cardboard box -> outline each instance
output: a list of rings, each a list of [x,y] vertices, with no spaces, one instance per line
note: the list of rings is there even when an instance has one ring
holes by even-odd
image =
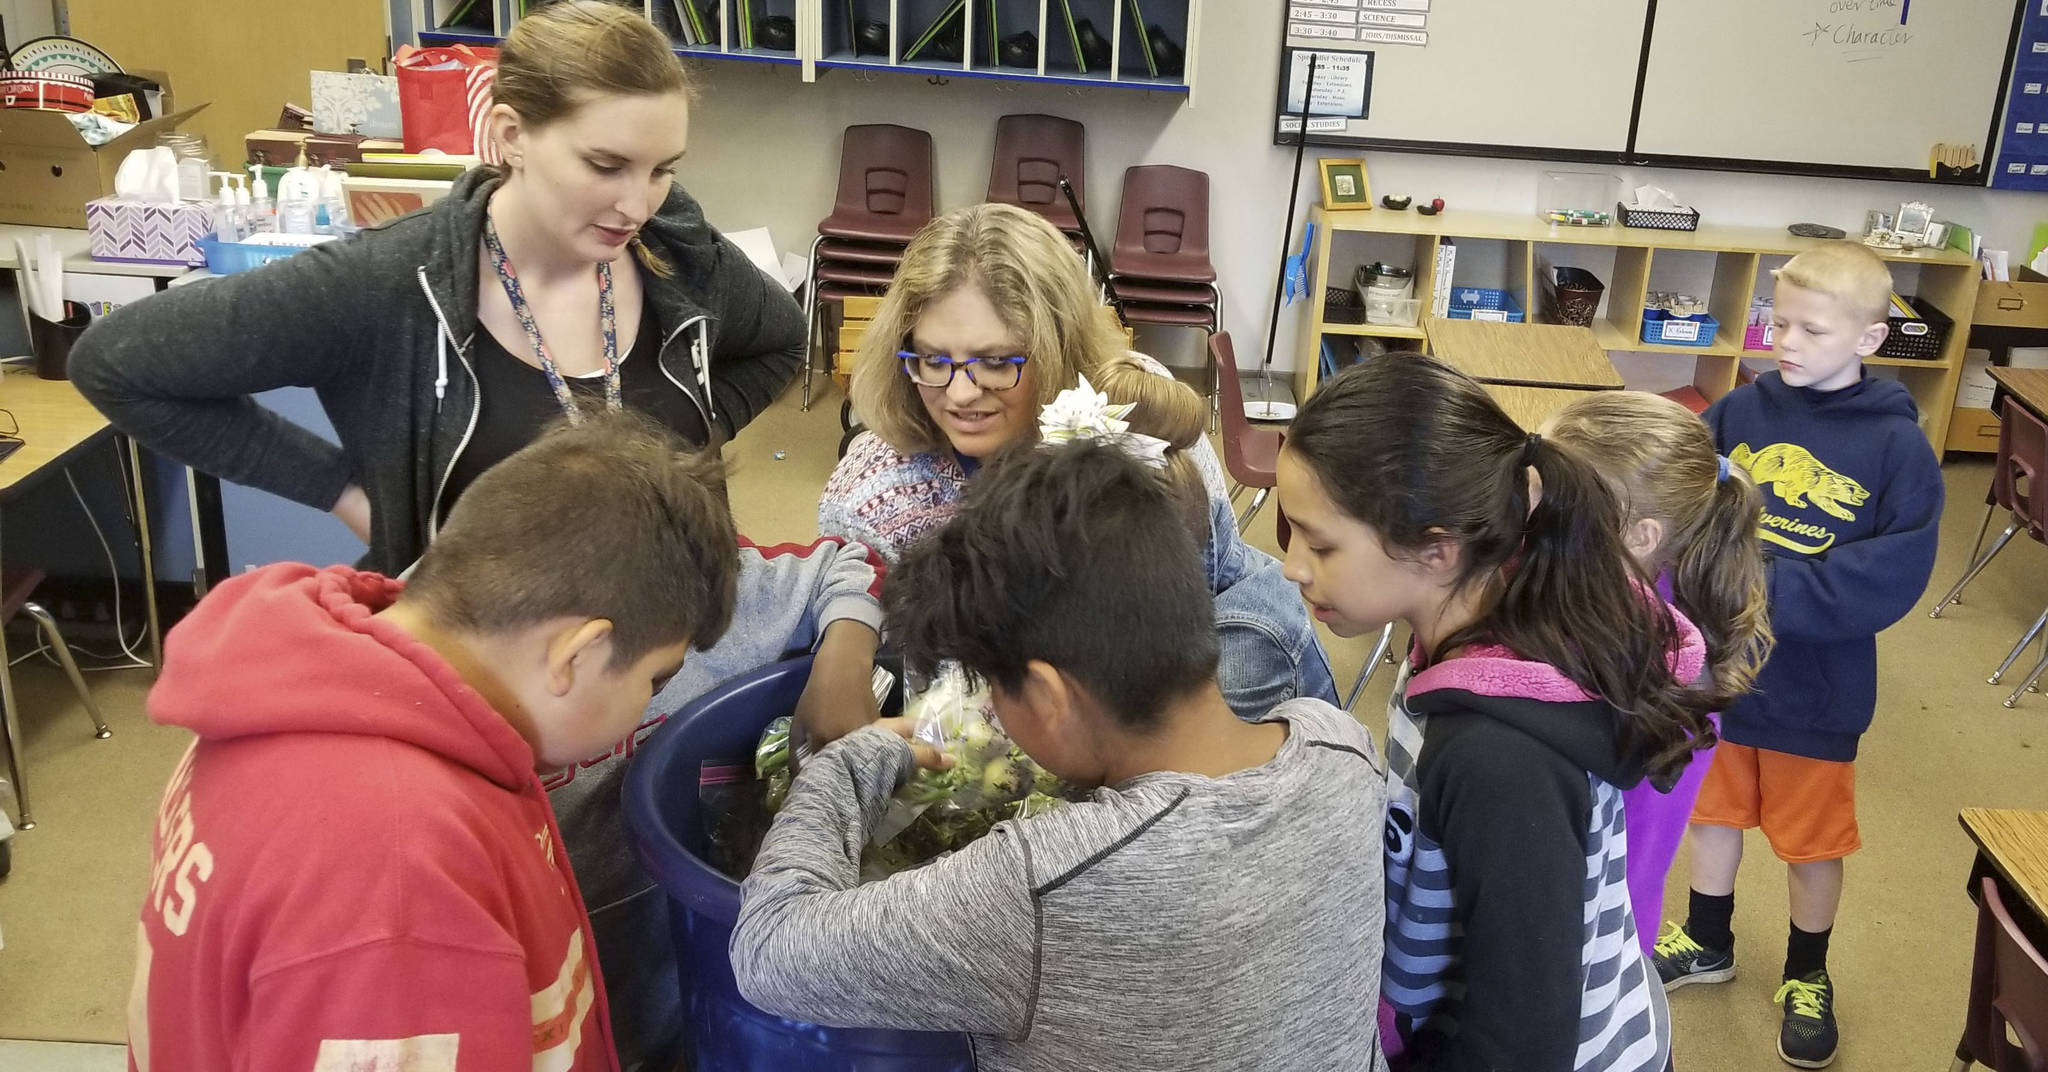
[[[1972,326],[1987,326],[2048,329],[2048,277],[2025,266],[2015,265],[2012,270],[2013,279],[2008,282],[1984,281],[1979,284]]]
[[[203,104],[177,112],[167,76],[159,72],[139,72],[164,84],[163,103],[167,114],[139,125],[121,137],[98,147],[87,145],[64,113],[23,109],[0,109],[0,223],[84,229],[88,225],[85,203],[113,193],[115,172],[131,150],[155,146],[158,135],[207,107]]]

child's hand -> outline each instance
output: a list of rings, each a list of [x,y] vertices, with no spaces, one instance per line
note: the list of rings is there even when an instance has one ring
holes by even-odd
[[[921,768],[937,771],[949,770],[954,764],[954,758],[938,750],[928,743],[914,738],[915,726],[913,720],[902,716],[877,720],[874,724],[895,733],[904,738],[910,745],[917,764]]]
[[[814,658],[812,672],[793,713],[803,739],[814,749],[879,719],[880,713],[872,688],[875,654],[879,641],[873,630],[858,622],[843,620],[828,625]]]

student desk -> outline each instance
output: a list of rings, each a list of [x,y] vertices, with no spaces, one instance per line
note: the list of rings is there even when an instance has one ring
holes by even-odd
[[[1569,326],[1438,319],[1431,321],[1428,331],[1433,352],[1439,359],[1482,382],[1568,389],[1618,389],[1624,386],[1622,378],[1591,329]]]
[[[2048,811],[2032,811],[1971,808],[1960,811],[1959,822],[1978,850],[1967,885],[1970,898],[1978,903],[1977,935],[1963,1035],[1956,1048],[1956,1069],[1968,1061],[1988,1066],[2007,1041],[1992,1021],[1993,968],[1992,921],[1982,903],[1981,886],[1986,875],[1995,875],[2001,901],[2019,933],[2038,950],[2048,950]]]
[[[2048,369],[1991,367],[1988,371],[1999,387],[2002,395],[2011,398],[2043,420],[2048,422]]]
[[[1526,431],[1533,431],[1555,412],[1586,394],[1583,390],[1546,387],[1534,387],[1488,382],[1483,385],[1487,392],[1515,422]]]
[[[2017,916],[2023,912],[2031,914],[2038,921],[2048,921],[2048,811],[2034,811],[1971,808],[1960,811],[1959,822],[1978,849],[1977,870],[1988,866],[2019,894],[2022,903],[2006,905]]]
[[[29,369],[0,365],[0,408],[13,413],[23,445],[0,462],[0,506],[47,478],[55,476],[91,448],[112,438],[118,445],[124,461],[122,468],[142,564],[144,599],[152,661],[161,665],[161,637],[140,454],[132,440],[117,435],[111,425],[68,381],[39,380]],[[4,638],[0,634],[0,697],[10,769],[20,806],[23,829],[33,825],[23,778],[23,740]]]

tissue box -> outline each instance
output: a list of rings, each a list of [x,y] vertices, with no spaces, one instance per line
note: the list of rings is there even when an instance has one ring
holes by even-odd
[[[92,256],[98,260],[185,265],[200,265],[206,260],[197,243],[211,233],[212,211],[209,203],[196,201],[150,202],[108,197],[86,203],[85,210]]]

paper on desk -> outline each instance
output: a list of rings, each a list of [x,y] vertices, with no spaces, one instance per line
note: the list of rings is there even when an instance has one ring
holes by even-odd
[[[793,280],[786,260],[778,251],[769,229],[762,227],[724,234],[726,238],[740,248],[757,267],[792,291],[801,285],[808,266],[798,268]]]

